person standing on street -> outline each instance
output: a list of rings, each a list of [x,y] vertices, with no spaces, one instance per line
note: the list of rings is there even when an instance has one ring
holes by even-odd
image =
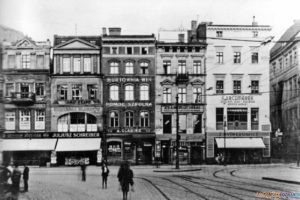
[[[11,176],[12,184],[12,198],[14,199],[18,199],[20,188],[20,181],[22,173],[21,172],[18,167],[18,165],[16,162],[15,167],[13,171]]]
[[[109,174],[109,170],[106,163],[104,162],[103,161],[102,168],[102,188],[107,188],[107,179]]]
[[[85,164],[81,164],[82,177],[82,181],[84,181],[85,183],[86,179],[86,165]]]
[[[23,174],[24,188],[24,192],[28,192],[28,187],[29,173],[29,168],[25,163],[24,166]]]
[[[133,171],[130,169],[129,162],[125,161],[127,162],[121,164],[119,171],[117,176],[123,193],[123,200],[127,200],[128,193],[129,189],[129,185],[131,185],[131,190],[134,191],[133,188],[133,183],[134,185],[133,178]]]

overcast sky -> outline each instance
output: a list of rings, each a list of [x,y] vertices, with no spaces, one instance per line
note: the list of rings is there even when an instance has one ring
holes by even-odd
[[[294,19],[300,19],[300,0],[0,0],[0,24],[7,26],[20,31],[30,36],[35,40],[45,40],[48,38],[53,41],[53,34],[64,35],[75,35],[75,24],[77,24],[77,35],[93,35],[102,33],[102,27],[122,27],[122,34],[149,34],[153,33],[157,34],[159,28],[174,29],[181,27],[190,28],[190,20],[207,21],[211,21],[217,24],[251,24],[253,15],[256,15],[256,21],[261,25],[271,25],[273,28],[272,35],[276,36],[275,40],[292,24]]]

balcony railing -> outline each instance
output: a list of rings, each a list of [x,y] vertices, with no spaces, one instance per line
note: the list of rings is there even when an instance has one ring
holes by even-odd
[[[188,73],[178,73],[176,77],[176,84],[185,84],[189,82],[189,77]]]
[[[35,94],[32,92],[12,92],[11,95],[11,101],[15,103],[34,103],[35,101]]]

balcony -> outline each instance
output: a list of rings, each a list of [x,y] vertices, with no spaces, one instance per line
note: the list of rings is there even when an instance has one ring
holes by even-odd
[[[179,84],[187,84],[189,81],[189,77],[188,73],[178,73],[176,77],[176,82],[177,86]]]
[[[32,92],[12,92],[11,95],[11,102],[12,102],[16,104],[33,104],[35,101],[35,94]]]

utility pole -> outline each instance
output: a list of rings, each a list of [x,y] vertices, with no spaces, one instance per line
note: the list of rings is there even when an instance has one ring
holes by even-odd
[[[226,125],[227,127],[226,121],[226,117],[224,113],[224,120],[223,118],[224,122],[224,166],[226,166]]]
[[[178,104],[178,100],[179,98],[177,93],[176,98],[176,169],[179,169],[179,119]]]

